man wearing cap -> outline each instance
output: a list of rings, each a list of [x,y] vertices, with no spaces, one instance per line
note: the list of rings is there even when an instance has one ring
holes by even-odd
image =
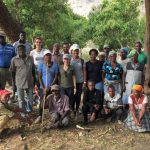
[[[105,52],[105,57],[107,61],[108,59],[109,51],[110,51],[108,43],[107,45],[106,43],[103,47],[103,51]]]
[[[12,75],[13,85],[14,92],[17,87],[18,100],[19,104],[19,108],[25,108],[26,110],[26,111],[30,112],[32,111],[33,99],[33,90],[35,78],[35,72],[33,60],[29,55],[26,55],[25,48],[25,46],[23,45],[19,45],[17,49],[17,51],[18,55],[13,58],[11,62],[10,69]],[[25,96],[24,92],[26,92],[26,102],[25,100]]]
[[[52,94],[51,94],[46,98],[45,107],[48,108],[49,112],[51,116],[51,123],[49,127],[48,128],[48,129],[53,128],[57,128],[59,126],[68,126],[69,122],[69,100],[68,96],[64,95],[63,96],[60,92],[60,88],[59,85],[53,85],[51,88]]]
[[[15,49],[16,55],[17,53],[17,49],[18,45],[23,44],[25,46],[25,50],[27,55],[30,55],[30,50],[31,52],[32,48],[31,44],[27,41],[26,40],[26,34],[23,30],[22,32],[20,32],[19,36],[19,40],[14,43],[13,45]]]
[[[149,109],[147,109],[148,104],[148,100],[146,95],[144,94],[143,93],[143,87],[140,85],[133,85],[132,89],[132,93],[129,97],[128,99],[129,107],[130,108],[129,111],[128,115],[125,121],[125,127],[129,128],[131,130],[138,132],[143,132],[150,131],[150,113]]]
[[[135,50],[138,54],[138,60],[140,63],[147,64],[147,57],[145,53],[145,52],[142,51],[142,46],[141,42],[136,42],[135,45],[135,49],[131,50],[132,51],[128,54],[128,58],[131,58],[132,56],[132,52],[133,54]]]
[[[0,33],[0,89],[5,89],[6,83],[7,82],[10,84],[8,85],[12,85],[11,76],[10,71],[9,73],[9,68],[11,63],[11,59],[15,56],[15,51],[13,46],[9,44],[6,43],[5,39],[5,35],[4,33]]]
[[[139,84],[144,85],[145,75],[145,69],[144,64],[139,62],[138,59],[138,55],[137,51],[133,51],[135,52],[132,52],[131,58],[131,62],[128,62],[126,67],[124,68],[123,81],[123,92],[124,90],[123,97],[123,102],[124,104],[128,104],[128,98],[131,93],[132,86],[135,84]]]
[[[79,57],[79,52],[80,48],[78,44],[74,44],[70,47],[72,47],[72,55],[71,62],[71,66],[73,66],[75,74],[76,80],[76,85],[77,91],[73,98],[74,98],[73,101],[74,106],[73,108],[74,114],[76,117],[77,120],[78,114],[78,110],[80,105],[81,97],[83,82],[83,76],[84,72],[83,69],[84,61],[83,59]]]
[[[55,43],[53,46],[53,51],[54,53],[52,55],[52,61],[58,64],[59,65],[63,63],[63,54],[60,53],[60,47],[58,43]]]
[[[131,59],[127,58],[128,50],[128,48],[121,48],[119,52],[120,52],[120,57],[117,61],[120,65],[121,63],[123,70],[125,68],[127,64],[130,60]]]
[[[51,85],[55,84],[57,80],[58,74],[58,64],[51,61],[51,54],[49,50],[45,50],[47,51],[44,51],[44,62],[43,64],[39,64],[37,68],[39,76],[40,88],[40,99],[39,114],[38,118],[35,121],[35,123],[39,123],[41,121],[42,117],[42,109],[41,102],[43,98],[43,95],[47,95],[51,93],[50,92]]]
[[[107,93],[107,89],[110,84],[112,84],[115,88],[117,93],[121,94],[122,86],[122,79],[123,71],[122,67],[118,62],[117,64],[116,57],[117,56],[115,51],[110,51],[109,54],[109,61],[106,61],[103,66],[103,72],[104,88],[104,92]]]

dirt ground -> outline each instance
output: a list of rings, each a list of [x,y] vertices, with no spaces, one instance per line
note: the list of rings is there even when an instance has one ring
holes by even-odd
[[[25,140],[21,140],[20,134],[18,133],[17,129],[12,131],[3,137],[3,139],[0,144],[0,150],[150,150],[150,134],[148,133],[136,133],[126,129],[123,126],[116,123],[115,124],[111,123],[107,123],[103,120],[100,120],[87,126],[92,128],[92,130],[88,131],[81,130],[76,128],[76,124],[80,124],[80,122],[72,122],[71,126],[67,128],[50,130],[43,133],[41,133],[41,125],[39,124],[35,125],[34,123],[31,127],[26,127],[24,131],[26,135],[26,139]],[[48,112],[46,112],[44,124],[46,125],[48,123],[49,117]],[[13,123],[15,124],[11,123],[12,126],[17,124],[17,122]],[[81,117],[80,120],[81,122]]]

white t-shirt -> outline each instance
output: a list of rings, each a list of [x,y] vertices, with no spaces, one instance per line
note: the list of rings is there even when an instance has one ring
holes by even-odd
[[[148,100],[146,95],[143,96],[145,96],[141,105],[139,102],[139,100],[137,101],[137,105],[139,109],[142,109],[142,104],[144,104],[148,103]],[[129,104],[133,104],[133,101],[131,97],[129,95],[128,102]]]
[[[30,53],[30,56],[32,56],[34,60],[34,63],[36,66],[44,62],[44,51],[47,49],[42,49],[42,50],[38,52],[35,48],[34,51],[33,49]]]

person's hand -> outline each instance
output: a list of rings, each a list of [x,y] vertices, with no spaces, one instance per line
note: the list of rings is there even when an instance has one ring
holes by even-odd
[[[77,91],[75,87],[74,90],[74,95],[75,95]]]
[[[41,89],[43,90],[43,95],[46,95],[46,88]]]
[[[83,88],[86,88],[87,85],[85,81],[83,84]]]
[[[94,104],[94,108],[97,110],[99,110],[100,106],[99,104]]]
[[[135,122],[136,126],[141,126],[141,124],[139,120],[137,119],[135,119]]]
[[[93,112],[90,118],[90,122],[93,122],[95,120],[96,114]]]
[[[106,114],[110,113],[111,110],[107,108],[106,107],[105,112]]]

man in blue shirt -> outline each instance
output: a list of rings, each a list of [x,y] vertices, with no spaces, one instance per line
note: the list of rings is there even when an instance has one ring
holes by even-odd
[[[35,121],[35,123],[39,123],[41,121],[42,115],[42,108],[41,104],[43,98],[43,94],[44,95],[48,96],[46,95],[50,94],[51,86],[57,82],[58,74],[58,64],[51,61],[51,54],[49,50],[46,50],[44,53],[44,62],[43,64],[39,64],[38,67],[39,78],[40,86],[40,96],[41,100],[39,108],[39,116]]]
[[[13,46],[9,44],[6,43],[5,38],[5,34],[1,33],[0,34],[0,89],[5,89],[6,83],[7,82],[10,84],[8,85],[12,85],[10,71],[9,73],[9,68],[11,63],[11,59],[15,56],[15,51]]]

